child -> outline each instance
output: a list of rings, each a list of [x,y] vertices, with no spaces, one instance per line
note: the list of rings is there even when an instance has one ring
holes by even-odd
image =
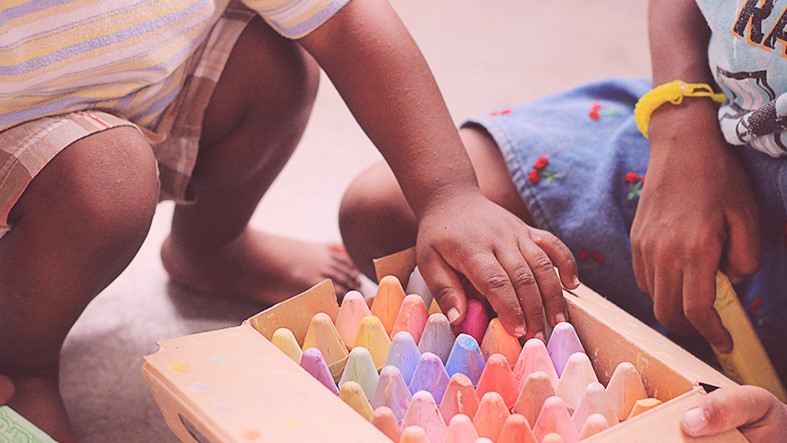
[[[0,7],[3,31],[0,35],[0,152],[4,163],[0,185],[0,307],[0,372],[9,375],[17,388],[10,405],[61,442],[74,441],[58,391],[58,358],[66,333],[91,299],[119,275],[135,254],[146,236],[157,201],[169,197],[177,202],[170,235],[162,248],[162,261],[172,280],[191,289],[274,304],[325,277],[333,277],[342,292],[358,284],[344,250],[274,237],[248,228],[249,217],[299,141],[313,104],[320,67],[329,75],[358,121],[396,173],[418,220],[418,262],[452,323],[460,322],[465,311],[463,283],[467,281],[487,294],[511,334],[543,337],[542,298],[551,323],[567,317],[560,287],[578,285],[576,265],[569,250],[551,234],[530,227],[481,195],[470,163],[426,63],[395,13],[384,0],[246,0],[239,2],[224,0],[80,0],[67,2],[22,1]],[[553,264],[560,268],[560,281],[553,271]]]
[[[566,243],[576,256],[584,282],[651,325],[657,321],[676,333],[690,334],[698,330],[707,341],[726,352],[734,345],[714,309],[716,271],[720,269],[730,276],[781,377],[787,379],[787,357],[783,351],[787,310],[787,224],[787,175],[785,119],[787,112],[787,54],[785,50],[787,10],[771,1],[733,1],[653,0],[649,10],[654,86],[678,80],[711,85],[706,88],[724,92],[722,109],[708,96],[682,98],[680,86],[664,86],[678,89],[679,104],[664,103],[661,88],[642,101],[638,122],[632,114],[636,103],[652,89],[649,81],[618,79],[601,82],[511,109],[499,110],[464,123],[461,133],[474,164],[483,193],[529,224],[554,233]],[[361,175],[346,193],[340,213],[340,226],[349,254],[363,273],[370,273],[370,259],[414,244],[414,219],[386,167],[378,165]],[[640,133],[636,123],[649,123],[649,141]]]

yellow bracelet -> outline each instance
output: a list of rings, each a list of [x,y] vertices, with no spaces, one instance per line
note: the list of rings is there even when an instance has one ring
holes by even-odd
[[[676,80],[658,86],[642,96],[636,104],[634,109],[635,121],[638,128],[645,138],[648,138],[648,130],[650,118],[652,114],[658,107],[667,102],[677,105],[681,104],[684,97],[708,97],[720,104],[726,100],[725,94],[721,93],[715,93],[709,84],[687,83],[681,80]]]

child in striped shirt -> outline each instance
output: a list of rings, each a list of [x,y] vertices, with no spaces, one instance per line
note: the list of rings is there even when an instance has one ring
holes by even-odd
[[[306,244],[261,233],[247,226],[254,209],[297,145],[310,114],[321,67],[328,74],[358,121],[390,164],[418,221],[418,261],[427,282],[452,323],[460,322],[465,312],[464,284],[475,287],[487,296],[511,334],[544,338],[543,309],[551,323],[567,318],[560,285],[578,285],[576,265],[569,250],[551,234],[531,228],[481,194],[469,160],[426,63],[403,25],[385,0],[57,0],[45,1],[21,0],[0,5],[0,293],[0,372],[10,376],[17,390],[10,405],[63,443],[74,440],[58,390],[58,355],[67,332],[88,303],[124,270],[143,242],[159,199],[176,201],[171,233],[162,247],[162,259],[172,281],[198,291],[227,294],[264,303],[278,302],[328,276],[344,291],[357,285],[357,274],[342,247]]]

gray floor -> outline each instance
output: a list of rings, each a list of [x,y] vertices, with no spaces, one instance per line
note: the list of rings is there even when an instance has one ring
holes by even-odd
[[[419,44],[433,70],[455,120],[513,104],[606,76],[648,76],[646,1],[602,0],[537,1],[533,0],[451,1],[391,0]],[[88,307],[68,337],[63,355],[62,383],[67,406],[79,436],[86,442],[174,442],[139,372],[143,356],[157,351],[157,340],[236,325],[256,311],[255,307],[193,296],[170,289],[158,256],[159,245],[168,231],[173,206],[167,202],[159,206],[150,235],[130,267]],[[337,209],[343,191],[355,175],[380,157],[361,131],[326,78],[301,147],[258,208],[252,224],[276,233],[319,241],[338,240]]]

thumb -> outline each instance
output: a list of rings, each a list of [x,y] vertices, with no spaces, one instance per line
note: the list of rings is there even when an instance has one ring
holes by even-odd
[[[787,413],[783,404],[774,396],[764,389],[753,386],[738,386],[719,389],[702,398],[697,406],[686,411],[681,418],[681,429],[688,435],[695,437],[714,435],[733,429],[739,428],[750,441],[778,441],[769,439],[772,434],[776,438],[787,425]]]
[[[448,319],[449,323],[453,326],[459,325],[464,318],[467,311],[467,301],[460,278],[450,265],[449,266],[438,253],[433,253],[423,259],[419,259],[419,267],[422,271],[422,275],[439,306]]]

